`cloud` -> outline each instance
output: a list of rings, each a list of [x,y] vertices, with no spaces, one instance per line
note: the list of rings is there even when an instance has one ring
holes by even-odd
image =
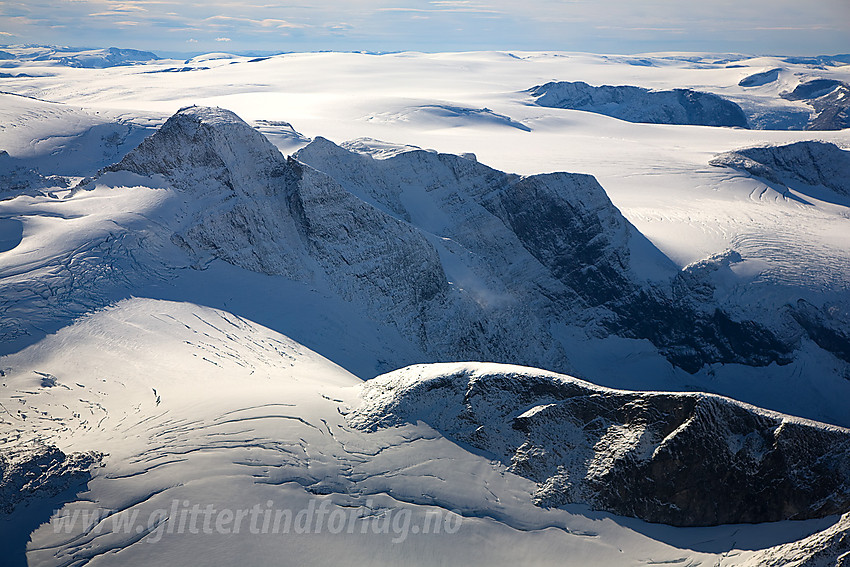
[[[477,2],[472,2],[469,0],[434,0],[428,3],[440,8],[461,8],[481,10],[492,10],[494,7],[484,5]]]
[[[767,27],[763,26],[748,28],[744,28],[759,31],[808,31],[831,30],[838,30],[842,28],[836,26],[832,26],[813,24],[814,25],[792,26],[777,26]]]
[[[680,27],[661,27],[639,26],[606,26],[595,26],[595,29],[605,30],[628,31],[641,31],[664,32],[671,32],[680,33],[685,31],[685,29]]]
[[[230,42],[231,40],[231,38],[227,37],[219,37],[215,38],[215,41],[220,42]]]
[[[293,28],[303,28],[310,27],[304,24],[296,23],[287,20],[276,18],[262,18],[264,19],[221,15],[215,15],[204,19],[203,22],[214,28],[230,28],[247,25],[252,27],[280,29]]]
[[[102,11],[88,14],[91,16],[106,16],[119,15],[124,16],[130,13],[148,12],[147,8],[136,4],[126,3],[108,3],[108,9]]]
[[[186,43],[198,43],[198,41],[197,40],[193,38],[190,38],[186,40]]]
[[[499,9],[492,5],[470,0],[432,0],[428,2],[431,7],[410,7],[406,6],[384,7],[377,8],[375,12],[402,12],[425,13],[496,14],[506,14],[512,11],[517,11],[510,6],[506,6],[505,9]]]
[[[325,26],[329,31],[334,32],[346,32],[354,29],[354,25],[344,22],[329,24]]]
[[[259,24],[263,27],[288,28],[301,28],[306,27],[302,24],[298,24],[287,21],[280,19],[268,18],[267,19],[259,20]]]
[[[437,6],[433,8],[420,8],[396,7],[378,8],[377,12],[402,12],[425,13],[457,13],[480,14],[505,14],[505,12],[484,7],[468,6],[447,6],[445,7]]]
[[[233,43],[255,50],[364,50],[387,51],[413,49],[429,51],[496,49],[595,51],[630,53],[650,51],[728,51],[807,54],[843,52],[850,29],[850,5],[847,0],[820,0],[803,4],[797,0],[713,0],[707,4],[677,0],[469,0],[325,0],[321,2],[254,0],[212,0],[183,2],[179,0],[0,0],[0,27],[6,30],[0,36],[26,37],[33,43],[76,45],[83,38],[90,45],[121,45],[149,49],[186,49],[188,36],[202,44],[218,37],[231,38]]]

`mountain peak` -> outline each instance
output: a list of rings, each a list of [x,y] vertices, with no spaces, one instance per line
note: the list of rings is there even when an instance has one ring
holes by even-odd
[[[260,132],[253,128],[231,111],[216,107],[190,106],[179,110],[155,133],[146,139],[135,149],[126,155],[122,161],[107,170],[112,171],[128,171],[144,176],[161,175],[180,188],[190,190],[198,186],[199,175],[211,175],[233,187],[233,179],[253,177],[258,170],[270,175],[284,170],[286,163],[285,158]]]
[[[169,124],[187,120],[202,124],[213,126],[240,124],[248,125],[241,118],[232,111],[219,107],[210,107],[193,105],[181,108],[169,119],[163,127],[164,130]]]

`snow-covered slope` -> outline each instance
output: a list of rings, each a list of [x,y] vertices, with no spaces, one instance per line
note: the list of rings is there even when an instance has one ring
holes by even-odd
[[[720,396],[608,390],[570,377],[525,368],[501,365],[434,364],[409,367],[371,380],[363,386],[363,403],[349,418],[354,425],[369,430],[422,420],[447,435],[501,459],[511,471],[538,482],[535,501],[545,507],[577,502],[655,522],[686,526],[802,519],[844,512],[850,505],[850,431],[759,410]]]
[[[592,178],[569,173],[515,178],[465,158],[412,151],[381,161],[353,154],[320,138],[300,151],[296,156],[324,173],[285,160],[270,143],[230,112],[199,107],[180,110],[162,129],[104,174],[127,172],[144,177],[160,177],[196,200],[170,239],[192,255],[194,265],[204,265],[211,256],[250,270],[306,281],[325,280],[338,295],[361,306],[370,317],[395,326],[401,334],[436,360],[467,359],[518,360],[549,368],[569,368],[551,324],[595,326],[623,337],[650,340],[672,363],[694,373],[707,363],[735,362],[764,367],[771,362],[788,363],[791,348],[757,323],[733,321],[706,297],[697,296],[691,288],[707,282],[683,277],[675,289],[642,285],[633,265],[654,263],[674,274],[663,258],[623,218]],[[646,249],[633,261],[631,251]]]
[[[323,136],[338,142],[365,137],[458,154],[474,152],[480,161],[501,170],[529,174],[557,171],[577,171],[594,175],[623,214],[681,267],[733,247],[754,267],[760,263],[782,268],[794,256],[792,272],[813,274],[794,285],[848,279],[843,262],[825,262],[819,251],[828,247],[833,258],[839,249],[823,231],[809,228],[835,222],[820,208],[803,209],[774,199],[771,192],[762,195],[759,186],[704,167],[717,153],[764,143],[780,145],[813,138],[848,145],[846,132],[787,132],[631,124],[591,113],[535,106],[526,91],[530,86],[555,80],[607,84],[626,84],[657,90],[684,88],[717,94],[741,106],[755,127],[760,114],[776,120],[797,120],[802,129],[814,111],[805,101],[789,101],[778,96],[813,78],[850,81],[843,59],[796,59],[720,54],[653,54],[634,57],[569,53],[487,53],[426,54],[408,53],[380,55],[331,53],[285,54],[259,60],[245,57],[200,63],[166,60],[139,67],[73,69],[40,62],[9,60],[9,73],[32,75],[4,81],[4,90],[85,107],[93,111],[152,112],[163,118],[190,104],[219,105],[232,110],[251,123],[256,120],[290,122],[308,138]],[[448,117],[416,112],[414,121],[404,119],[416,108],[441,106],[488,110],[529,127],[530,132],[464,113]],[[738,81],[756,72],[782,68],[778,80],[758,87],[738,87]],[[771,238],[798,224],[810,227],[773,245]],[[149,73],[184,66],[193,72]]]
[[[416,565],[521,563],[590,565],[680,563],[735,565],[817,532],[820,540],[835,539],[836,519],[678,530],[578,508],[546,509],[533,505],[532,494],[538,486],[487,457],[468,450],[424,424],[406,424],[370,433],[350,427],[342,414],[360,405],[360,380],[288,338],[227,312],[185,303],[132,299],[87,316],[35,346],[2,359],[3,454],[18,450],[18,460],[37,473],[45,451],[27,448],[34,441],[79,461],[87,454],[98,465],[68,482],[67,491],[17,502],[13,512],[2,517],[4,564],[42,565],[102,564],[117,565],[187,562],[221,565],[232,563],[302,565],[307,558],[344,565],[404,563]],[[54,468],[32,479],[55,477]]]
[[[799,184],[810,187],[816,191],[819,186],[831,191],[833,195],[824,195],[823,190],[810,196],[824,200],[832,200],[839,199],[842,204],[850,205],[850,151],[845,151],[833,144],[810,141],[781,146],[771,146],[748,148],[722,154],[713,159],[709,164],[721,167],[730,167],[742,170],[778,185],[780,189],[784,186],[800,190]]]
[[[121,159],[125,153],[137,146],[145,137],[151,134],[159,122],[156,117],[145,114],[132,116],[118,112],[89,111],[70,105],[54,103],[3,93],[0,97],[0,135],[2,142],[0,149],[0,199],[26,192],[33,194],[52,188],[66,188],[80,177],[93,175],[100,169]]]
[[[23,344],[89,310],[141,292],[160,297],[192,299],[183,282],[188,267],[201,271],[217,259],[249,271],[281,278],[283,289],[299,283],[348,305],[337,314],[347,328],[356,328],[363,319],[377,326],[367,354],[355,362],[349,347],[325,346],[327,355],[367,376],[415,362],[472,359],[519,363],[575,373],[612,385],[639,380],[642,387],[680,389],[694,383],[776,409],[845,424],[837,401],[823,403],[820,392],[841,393],[845,368],[840,341],[820,339],[829,328],[823,299],[815,302],[791,290],[771,296],[761,292],[758,303],[743,309],[736,299],[740,289],[756,294],[731,268],[742,259],[733,252],[691,266],[680,272],[624,219],[592,176],[561,173],[522,177],[499,172],[466,157],[411,150],[383,160],[345,150],[320,137],[299,152],[296,159],[286,159],[261,134],[227,110],[191,106],[178,112],[156,133],[114,165],[76,187],[65,200],[20,197],[3,206],[9,221],[47,211],[86,211],[75,232],[35,238],[24,237],[6,257],[4,337],[10,346]],[[818,370],[801,378],[817,387],[812,402],[784,400],[761,386],[779,375],[792,379],[804,366]],[[277,329],[298,335],[310,346],[327,342],[319,323],[309,323],[305,334],[296,333],[301,317],[285,316],[270,321]],[[272,300],[283,312],[305,301],[304,294]],[[212,273],[196,277],[214,288],[222,285]],[[637,355],[643,360],[639,366],[616,364]],[[787,310],[786,304],[802,299],[807,308]],[[57,232],[75,225],[53,220]],[[254,302],[248,292],[241,303],[248,307]]]

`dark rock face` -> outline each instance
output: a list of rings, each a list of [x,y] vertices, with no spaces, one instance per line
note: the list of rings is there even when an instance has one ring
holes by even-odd
[[[762,86],[773,82],[777,80],[782,70],[777,68],[751,75],[740,80],[738,85],[746,88]]]
[[[56,495],[72,486],[83,483],[91,478],[90,469],[100,460],[101,456],[93,453],[78,453],[67,455],[56,447],[40,445],[0,454],[0,511],[8,515],[20,504],[34,497],[45,499]]]
[[[781,95],[784,99],[805,102],[814,108],[815,114],[806,127],[807,130],[838,130],[850,127],[850,85],[833,79],[815,79],[799,84],[793,91]]]
[[[800,298],[795,305],[787,307],[791,316],[805,331],[808,336],[823,349],[832,353],[837,357],[850,363],[850,333],[846,330],[850,328],[850,314],[844,313],[844,317],[836,313],[831,313],[829,309],[821,309]]]
[[[706,364],[732,362],[756,366],[789,362],[793,344],[782,342],[758,322],[736,320],[715,305],[708,264],[679,273],[670,266],[671,282],[648,284],[635,275],[631,254],[632,240],[641,236],[615,208],[593,176],[563,173],[522,177],[499,172],[466,157],[409,150],[381,160],[348,151],[320,137],[287,161],[262,135],[228,110],[192,107],[177,112],[160,130],[104,173],[127,171],[142,176],[160,176],[187,199],[170,241],[186,251],[193,266],[202,267],[215,257],[250,270],[306,282],[323,281],[340,297],[361,305],[370,318],[390,324],[432,360],[482,359],[567,370],[571,369],[552,325],[584,327],[591,333],[649,340],[671,363],[693,374]],[[657,260],[668,261],[655,249]]]
[[[631,86],[594,86],[579,82],[552,82],[534,87],[528,91],[536,99],[535,103],[542,106],[595,112],[631,122],[666,124],[687,124],[691,125],[749,127],[746,116],[738,105],[717,95],[685,89],[677,89],[666,91],[657,91]]]
[[[539,314],[544,323],[525,330],[544,337],[549,333],[545,321],[594,321],[601,331],[624,337],[650,340],[670,362],[692,373],[712,362],[735,362],[759,366],[790,361],[791,346],[780,342],[771,332],[753,321],[735,321],[713,304],[713,289],[702,273],[710,268],[699,265],[675,277],[669,288],[639,284],[632,271],[629,246],[638,231],[618,212],[593,176],[559,173],[518,178],[458,156],[411,150],[380,161],[350,152],[320,138],[297,153],[296,157],[331,176],[352,193],[403,220],[442,237],[447,237],[486,263],[482,279],[505,279],[506,262],[526,267],[509,274],[510,280],[500,283],[532,313]],[[453,225],[428,226],[429,219],[417,219],[418,209],[406,206],[401,197],[408,185],[425,185],[429,200],[444,217],[457,220]],[[501,315],[515,327],[518,313],[487,309],[485,327]],[[490,356],[488,360],[517,361],[516,348],[510,357]],[[535,366],[557,367],[550,361],[534,362]]]
[[[535,501],[545,507],[578,502],[611,512],[679,526],[695,526],[822,517],[850,510],[850,430],[795,419],[713,395],[622,391],[606,389],[566,376],[529,369],[496,365],[455,364],[411,367],[376,378],[363,386],[363,404],[348,417],[353,425],[367,430],[421,420],[449,436],[500,458],[514,472],[538,482]]]
[[[613,206],[601,193],[601,188],[593,177],[573,174],[551,174],[534,176],[517,181],[507,190],[500,191],[483,203],[485,208],[505,223],[517,237],[527,251],[549,270],[554,277],[576,293],[591,307],[597,307],[618,298],[633,285],[628,279],[629,259],[618,238],[626,228],[626,220],[614,213]],[[558,187],[581,182],[588,194],[596,193],[595,199],[571,200]]]
[[[754,366],[766,366],[774,362],[781,365],[792,362],[791,347],[778,338],[773,332],[754,321],[735,321],[719,307],[707,313],[691,303],[688,298],[672,299],[640,289],[636,294],[615,304],[613,309],[619,317],[605,326],[614,334],[630,338],[648,339],[658,348],[659,352],[675,365],[692,374],[698,372],[706,363],[736,363]]]
[[[810,102],[816,112],[816,116],[810,123],[807,129],[812,130],[838,130],[850,128],[850,88],[845,84]]]
[[[831,79],[815,79],[806,82],[800,83],[794,90],[781,96],[788,100],[809,100],[821,97],[844,83]]]
[[[579,207],[553,192],[545,192],[537,183],[531,192],[521,181],[509,191],[500,192],[486,206],[511,228],[529,252],[590,307],[603,307],[610,312],[602,324],[613,335],[650,340],[669,361],[691,373],[697,372],[706,363],[735,362],[764,367],[773,362],[783,364],[791,362],[790,349],[765,328],[752,321],[736,322],[720,309],[704,308],[713,302],[713,288],[705,289],[705,281],[698,272],[712,267],[697,266],[678,274],[673,282],[673,293],[649,286],[639,286],[629,276],[629,253],[621,247],[617,247],[601,235],[618,233],[611,217],[591,208]]]

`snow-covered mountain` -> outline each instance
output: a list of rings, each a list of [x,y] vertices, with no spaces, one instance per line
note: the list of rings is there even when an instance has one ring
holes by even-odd
[[[836,562],[847,550],[847,417],[850,266],[845,169],[847,132],[799,132],[631,123],[596,114],[530,104],[527,86],[558,79],[712,93],[736,101],[750,118],[753,108],[810,113],[808,102],[778,96],[816,79],[848,80],[839,63],[704,55],[485,54],[290,54],[259,59],[226,55],[95,69],[17,58],[0,113],[0,192],[0,478],[2,553],[13,564],[128,564],[186,561],[293,563],[312,555],[343,564],[402,562],[747,565]],[[480,360],[537,366],[547,370],[457,361]]]
[[[609,356],[605,341],[618,340],[625,353],[638,351],[692,374],[709,377],[716,367],[735,362],[768,377],[777,366],[815,364],[828,380],[841,377],[847,363],[842,344],[845,304],[786,290],[743,308],[734,298],[746,281],[737,281],[732,269],[742,258],[733,251],[678,270],[625,219],[592,176],[562,173],[521,177],[500,172],[469,158],[413,149],[382,159],[350,151],[319,137],[287,160],[264,136],[227,110],[190,106],[176,114],[120,162],[83,181],[69,195],[83,201],[109,187],[110,206],[99,211],[110,222],[98,225],[99,240],[85,232],[47,247],[38,271],[30,255],[4,283],[8,298],[2,329],[7,340],[38,336],[37,327],[58,327],[69,318],[133,293],[149,281],[166,281],[188,265],[201,270],[217,259],[237,267],[319,288],[351,306],[342,318],[371,320],[382,328],[375,339],[378,345],[403,342],[405,349],[379,347],[378,363],[358,370],[366,376],[421,361],[482,360],[517,363],[592,376]],[[117,222],[106,210],[123,206],[122,186],[136,186],[146,212]],[[798,412],[844,424],[841,414],[798,405]],[[593,349],[575,362],[570,352],[578,338]],[[822,363],[811,363],[809,352],[818,347],[830,353]],[[747,401],[762,403],[766,399],[757,393]]]
[[[685,89],[666,91],[655,91],[633,86],[592,86],[580,81],[572,82],[552,82],[533,87],[528,91],[539,106],[595,112],[631,122],[663,124],[682,124],[711,126],[748,127],[747,119],[740,107],[734,103],[712,94]]]
[[[840,130],[850,126],[850,88],[846,83],[833,79],[815,78],[798,84],[792,91],[780,92],[778,96],[788,101],[802,101],[812,108],[812,112],[779,110],[758,107],[749,109],[749,116],[734,102],[714,94],[687,89],[653,90],[628,85],[614,86],[609,85],[593,86],[581,81],[567,82],[550,82],[527,90],[538,106],[593,112],[632,122],[663,124],[680,124],[775,129]],[[738,86],[747,88],[764,87],[777,82],[782,70],[778,68],[753,74],[740,80]]]
[[[850,151],[842,150],[833,144],[811,141],[807,141],[783,146],[772,146],[748,148],[725,153],[713,159],[710,164],[715,166],[736,168],[765,179],[781,188],[790,187],[816,193],[809,196],[824,200],[845,199],[850,197]],[[818,192],[818,188],[824,188],[830,191],[831,195],[822,191]]]
[[[49,46],[25,45],[27,46],[7,46],[3,52],[7,54],[2,59],[39,62],[43,62],[75,68],[84,68],[97,69],[151,62],[161,59],[154,52],[114,47],[93,49]]]
[[[716,395],[613,391],[568,377],[525,368],[497,365],[438,364],[409,367],[371,380],[362,386],[364,403],[349,418],[353,425],[367,430],[423,421],[449,436],[499,458],[511,471],[536,481],[535,502],[545,507],[577,502],[650,521],[682,526],[749,523],[817,517],[844,512],[850,504],[850,431],[767,412]]]
[[[163,256],[161,249],[174,244],[188,256],[184,263],[201,268],[215,258],[246,269],[306,283],[322,282],[342,300],[356,304],[362,313],[398,334],[429,360],[479,359],[514,362],[566,371],[573,370],[566,349],[575,332],[598,338],[610,336],[649,341],[669,362],[693,374],[707,365],[733,362],[755,367],[792,362],[802,328],[796,332],[783,328],[785,340],[759,321],[734,319],[714,298],[714,272],[729,268],[729,256],[678,271],[622,217],[593,178],[572,173],[522,177],[505,174],[463,157],[419,151],[405,152],[383,160],[353,153],[318,137],[288,161],[259,133],[227,110],[192,107],[180,111],[121,161],[74,189],[75,194],[105,182],[113,185],[130,172],[136,185],[173,188],[177,193],[163,198],[180,212],[159,218],[167,228],[146,227],[147,237],[140,241],[137,231],[127,234],[129,246],[116,243],[108,254],[132,257],[130,266],[120,269],[116,287],[163,270],[139,259],[140,252]],[[386,363],[393,368],[419,360],[387,355]],[[91,296],[91,285],[67,293]],[[794,317],[786,317],[781,324],[794,326]],[[24,331],[13,327],[5,332],[11,336]],[[109,288],[101,283],[98,294]]]
[[[850,127],[850,85],[844,82],[832,79],[822,79],[818,78],[801,83],[790,92],[780,94],[784,99],[795,101],[803,101],[814,109],[815,113],[807,125],[805,129],[814,130],[839,130]]]
[[[116,162],[154,131],[157,122],[147,115],[129,117],[124,113],[89,111],[76,107],[3,93],[0,113],[5,133],[27,131],[24,136],[6,136],[0,154],[0,198],[8,198],[25,192],[36,195],[52,188],[68,188],[81,177],[93,175],[106,166]]]
[[[532,497],[542,487],[495,459],[420,422],[366,431],[348,425],[359,408],[375,407],[374,389],[299,343],[230,313],[191,304],[133,298],[81,318],[39,344],[3,358],[3,492],[15,494],[2,518],[1,545],[6,564],[65,565],[83,562],[130,565],[187,558],[218,564],[239,561],[301,565],[305,556],[329,558],[346,565],[404,560],[419,564],[447,561],[471,564],[520,562],[640,565],[663,562],[746,565],[793,556],[808,559],[842,553],[847,524],[834,516],[818,520],[683,530],[590,511],[583,507],[540,508]],[[465,365],[472,375],[487,374],[510,389],[527,387],[529,382],[505,383],[516,368]],[[755,420],[783,419],[783,430],[832,436],[847,434],[822,426],[799,425],[799,420],[756,414]],[[742,459],[755,440],[732,435],[719,438],[739,448]],[[431,398],[448,412],[459,402],[462,391]],[[498,414],[514,408],[517,400],[508,395],[504,406],[488,408]],[[552,386],[583,383],[549,375]],[[420,398],[396,397],[412,409]],[[529,392],[536,401],[546,394],[533,388]],[[375,384],[393,383],[391,374]],[[542,374],[525,368],[526,376]],[[484,538],[487,546],[472,545]]]

